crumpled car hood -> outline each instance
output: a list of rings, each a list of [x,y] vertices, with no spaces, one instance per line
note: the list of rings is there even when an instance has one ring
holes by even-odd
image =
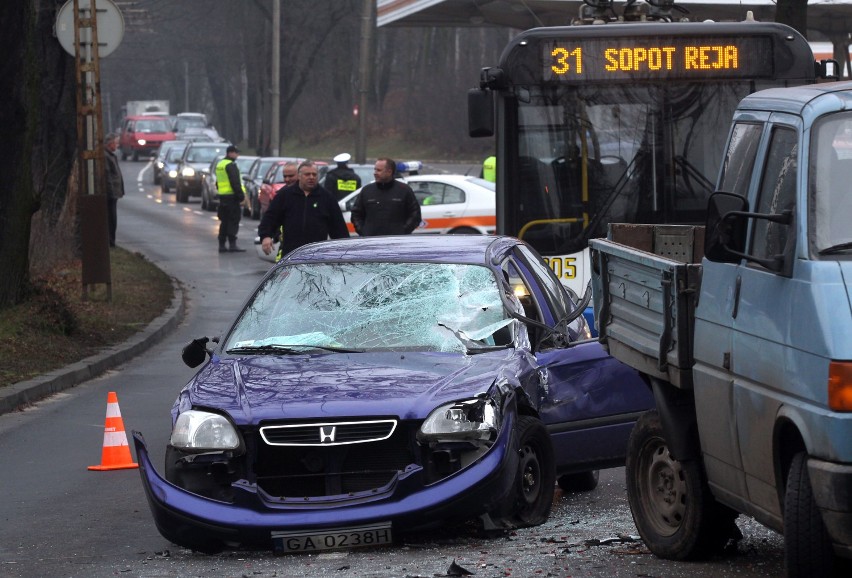
[[[217,359],[207,364],[186,387],[178,401],[183,412],[188,406],[214,408],[227,412],[237,424],[248,424],[272,419],[329,418],[365,416],[398,416],[403,419],[423,419],[441,403],[467,398],[486,391],[502,371],[514,377],[523,361],[514,349],[508,349],[470,356],[452,353],[398,352],[269,356]]]

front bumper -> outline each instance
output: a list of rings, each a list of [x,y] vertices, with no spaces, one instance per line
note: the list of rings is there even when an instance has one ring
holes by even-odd
[[[272,549],[272,532],[354,527],[390,522],[395,533],[437,526],[448,520],[469,519],[487,512],[496,512],[507,506],[516,476],[519,456],[513,449],[517,444],[514,428],[515,416],[508,416],[493,447],[477,462],[441,481],[428,485],[423,484],[422,468],[412,466],[399,473],[391,483],[368,496],[360,495],[349,499],[319,500],[313,503],[280,504],[267,499],[262,490],[244,480],[234,483],[235,503],[220,502],[194,494],[172,484],[159,475],[152,465],[141,433],[134,431],[133,436],[141,478],[157,528],[164,537],[178,544],[202,551],[214,552],[226,547]]]
[[[842,464],[825,461],[811,457],[808,461],[808,471],[815,501],[821,513],[824,524],[838,554],[847,558],[852,558],[852,464]]]

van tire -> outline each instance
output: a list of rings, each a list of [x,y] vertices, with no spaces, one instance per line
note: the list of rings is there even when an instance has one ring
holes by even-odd
[[[626,482],[631,513],[640,535],[651,552],[662,558],[674,560],[702,559],[723,549],[730,538],[736,539],[739,532],[734,523],[737,513],[717,503],[710,492],[702,465],[699,461],[680,461],[671,456],[658,412],[651,410],[643,414],[635,425],[628,441],[626,464]]]
[[[788,471],[784,500],[784,537],[785,547],[784,552],[787,575],[792,578],[803,576],[831,576],[835,566],[835,557],[831,541],[814,498],[807,467],[807,453],[799,452],[794,456]]]

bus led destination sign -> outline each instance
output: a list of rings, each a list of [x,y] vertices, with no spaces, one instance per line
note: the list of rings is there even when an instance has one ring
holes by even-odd
[[[773,72],[773,56],[771,39],[765,37],[725,38],[669,38],[607,39],[588,38],[575,41],[552,41],[543,43],[544,80],[575,82],[580,81],[635,80],[664,78],[698,80],[705,78],[751,78],[770,77]]]

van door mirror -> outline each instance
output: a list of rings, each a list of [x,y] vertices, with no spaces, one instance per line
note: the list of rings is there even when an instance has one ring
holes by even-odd
[[[748,200],[740,195],[717,191],[709,198],[705,234],[705,255],[710,261],[718,262],[737,263],[743,258],[747,229],[747,221],[742,215],[748,211]]]
[[[480,89],[472,89],[468,91],[468,108],[469,136],[474,138],[485,137],[490,137],[494,135],[494,100],[492,91]]]
[[[785,249],[784,253],[773,255],[769,258],[759,257],[746,252],[746,235],[749,221],[758,219],[765,220],[790,228],[794,222],[792,210],[787,210],[776,214],[748,213],[748,200],[738,195],[722,192],[715,192],[708,201],[708,213],[705,232],[705,255],[709,261],[728,263],[737,263],[743,259],[756,263],[774,272],[788,276],[792,274],[793,251],[792,246]]]

